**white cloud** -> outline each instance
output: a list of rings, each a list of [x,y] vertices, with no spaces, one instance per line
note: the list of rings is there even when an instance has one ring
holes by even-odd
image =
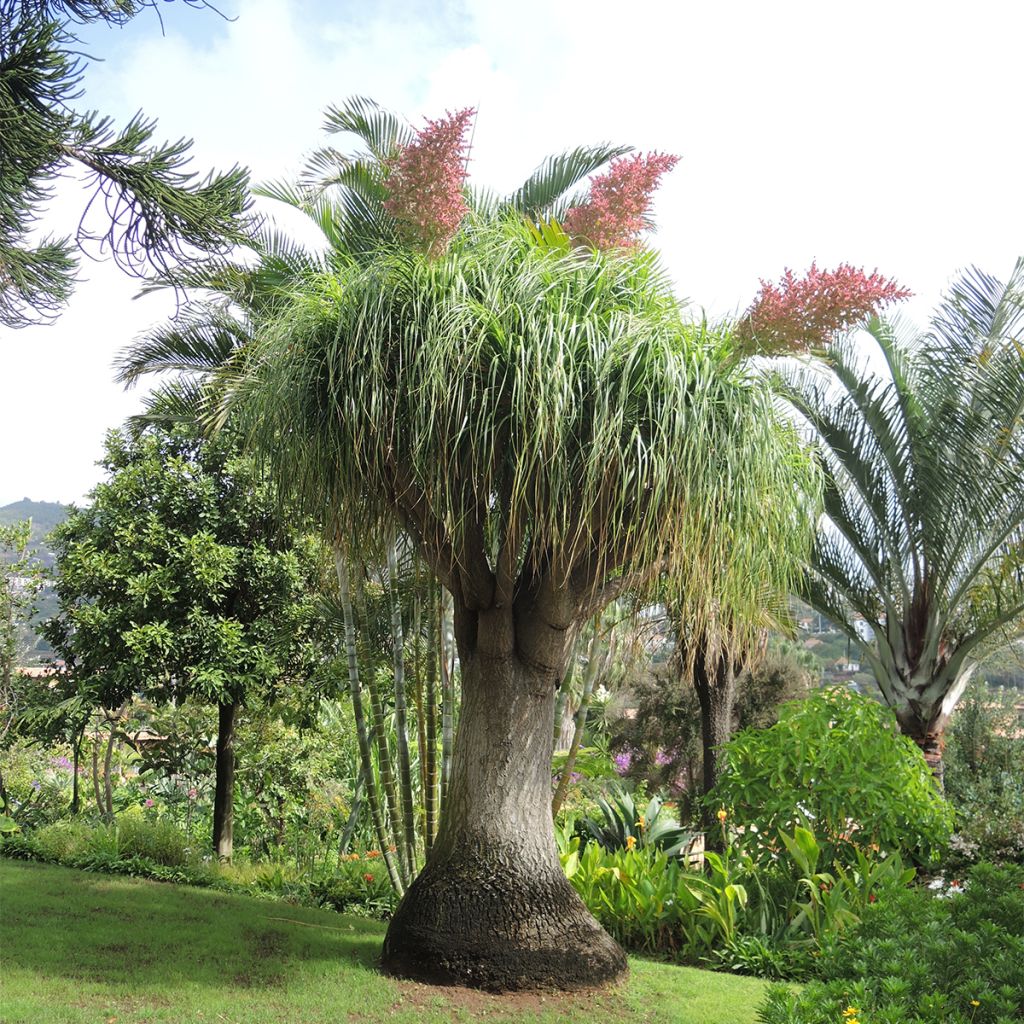
[[[581,142],[622,141],[683,156],[658,198],[659,242],[681,293],[719,315],[743,307],[756,290],[759,277],[777,277],[785,266],[854,262],[895,276],[919,294],[907,311],[922,322],[952,272],[971,262],[1004,276],[1024,247],[1024,208],[1017,201],[1021,148],[1017,129],[1019,40],[1024,37],[1024,7],[988,0],[973,3],[866,0],[854,6],[815,2],[641,3],[519,0],[513,5],[481,1],[364,5],[249,0],[234,5],[238,18],[202,39],[198,19],[212,16],[186,10],[167,17],[167,36],[151,31],[129,50],[111,47],[87,79],[88,103],[125,117],[139,108],[159,118],[161,136],[196,138],[196,168],[246,163],[260,179],[296,170],[303,152],[320,143],[321,109],[354,93],[369,95],[414,119],[467,105],[480,107],[471,170],[478,182],[511,189],[546,155]],[[125,341],[166,311],[166,299],[126,302],[134,287],[109,267],[88,265],[89,277],[56,327],[19,332],[0,341],[8,387],[2,414],[6,442],[0,470],[0,504],[23,496],[77,498],[94,482],[102,434],[137,403],[110,382],[109,362]]]

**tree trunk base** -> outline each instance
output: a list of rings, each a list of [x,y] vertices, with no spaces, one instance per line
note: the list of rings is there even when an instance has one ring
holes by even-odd
[[[383,948],[382,967],[391,974],[433,984],[454,984],[496,992],[534,990],[575,990],[620,981],[628,969],[624,952],[594,920],[560,869],[528,872],[510,848],[503,857],[469,855],[464,849],[454,856],[428,865],[407,891],[389,927]]]

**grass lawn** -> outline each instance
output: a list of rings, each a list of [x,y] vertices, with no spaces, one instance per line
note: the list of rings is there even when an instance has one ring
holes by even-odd
[[[385,925],[359,918],[203,890],[0,859],[0,1020],[8,1024],[228,1022],[232,1024],[355,1024],[377,1022],[515,1021],[620,1024],[627,1020],[669,1024],[746,1024],[754,1021],[764,982],[631,958],[631,976],[622,987],[591,994],[492,996],[460,989],[441,989],[384,978],[375,967]]]

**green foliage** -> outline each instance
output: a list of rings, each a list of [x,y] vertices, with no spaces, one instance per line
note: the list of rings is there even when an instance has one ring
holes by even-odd
[[[903,889],[915,875],[895,854],[884,858],[869,851],[859,851],[852,867],[822,860],[824,849],[812,833],[801,828],[781,837],[779,854],[768,867],[758,865],[743,847],[727,843],[724,853],[706,852],[704,870],[695,870],[653,846],[609,849],[563,831],[558,834],[561,860],[566,874],[593,914],[621,943],[634,950],[665,955],[693,963],[709,962],[728,969],[788,978],[807,976],[821,951],[843,943],[865,909]]]
[[[874,700],[841,688],[817,690],[810,698],[784,706],[777,724],[766,730],[747,729],[735,735],[725,747],[725,768],[709,800],[712,806],[726,808],[730,822],[747,830],[754,838],[746,843],[759,862],[768,866],[779,850],[777,835],[798,825],[808,825],[826,843],[825,862],[855,863],[857,848],[874,845],[889,853],[900,852],[923,863],[933,862],[944,851],[952,829],[952,810],[938,792],[917,746],[898,733],[893,713]]]
[[[765,386],[731,363],[728,339],[704,325],[687,325],[653,256],[559,256],[538,249],[519,217],[472,224],[438,261],[384,247],[305,282],[290,305],[261,331],[243,365],[228,375],[231,415],[239,415],[268,454],[280,478],[303,493],[311,509],[334,508],[359,544],[377,542],[392,526],[396,466],[403,479],[399,500],[413,502],[419,537],[444,539],[423,554],[454,592],[461,588],[444,551],[472,550],[488,580],[487,553],[500,550],[508,535],[512,578],[547,579],[542,552],[556,551],[562,575],[579,570],[582,593],[615,579],[614,587],[646,582],[665,564],[689,580],[706,579],[712,567],[747,554],[743,532],[770,509],[784,518],[812,471],[795,436],[778,426]],[[736,582],[717,599],[747,603],[751,589]],[[757,503],[748,499],[769,491],[779,500]]]
[[[824,950],[816,965],[817,980],[798,992],[788,989],[774,989],[758,1014],[763,1024],[834,1024],[851,1016],[867,1024],[924,1024],[939,1020],[953,1024],[1008,1024],[1024,1015],[1024,870],[999,870],[990,865],[977,865],[966,879],[963,892],[939,898],[927,889],[909,888],[865,910],[862,922],[843,944]]]
[[[97,112],[79,113],[73,109],[88,58],[70,28],[73,22],[101,21],[121,26],[153,2],[145,0],[127,3],[30,3],[20,0],[0,2],[0,135],[5,141],[0,153],[0,322],[12,328],[55,317],[72,290],[77,262],[70,239],[30,238],[38,218],[53,196],[56,179],[73,168],[87,171],[94,194],[79,224],[77,243],[94,242],[99,253],[110,254],[123,269],[139,277],[154,269],[162,270],[197,251],[222,252],[247,238],[244,214],[249,204],[246,173],[238,168],[199,180],[188,169],[190,140],[153,144],[155,122],[138,113],[121,129]],[[90,215],[91,207],[106,208],[98,223]]]
[[[649,848],[660,850],[670,857],[676,857],[686,853],[695,837],[693,832],[683,829],[666,808],[661,798],[655,795],[645,805],[636,803],[633,792],[618,784],[611,784],[606,788],[604,796],[596,796],[596,802],[601,813],[601,818],[585,818],[580,823],[581,835],[592,839],[606,850]]]
[[[970,688],[952,720],[945,755],[946,766],[945,791],[956,812],[956,829],[946,863],[953,867],[980,861],[1024,863],[1024,740],[1020,737],[1023,697],[1019,691],[996,689],[979,682]]]
[[[323,655],[315,641],[316,609],[310,590],[317,586],[323,566],[319,545],[280,523],[278,499],[228,433],[203,441],[185,426],[166,429],[151,427],[139,435],[110,432],[104,463],[109,478],[94,489],[91,505],[74,511],[53,535],[58,558],[57,588],[62,614],[47,625],[47,635],[80,689],[92,692],[97,703],[113,708],[140,692],[157,702],[193,696],[208,702],[228,703],[255,697],[292,678],[307,682]]]

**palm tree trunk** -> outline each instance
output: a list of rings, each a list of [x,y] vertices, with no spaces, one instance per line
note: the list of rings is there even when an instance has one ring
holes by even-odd
[[[356,637],[349,576],[347,561],[339,547],[335,544],[333,552],[343,614],[350,694],[356,726],[362,773],[367,789],[367,796],[376,835],[393,888],[401,897],[404,889],[400,874],[389,849],[382,813],[380,794],[373,771],[371,741],[364,712],[356,646]]]
[[[213,849],[220,861],[231,861],[233,853],[233,816],[235,761],[234,744],[238,703],[230,701],[218,705],[218,732],[216,744],[215,788],[213,822]]]
[[[706,645],[700,643],[695,656],[692,672],[693,684],[696,690],[701,711],[701,729],[703,760],[702,794],[706,797],[717,783],[719,772],[719,750],[731,735],[733,707],[735,695],[735,670],[727,652],[721,652],[709,667]],[[702,809],[703,823],[708,836],[716,836],[715,810],[705,802]]]
[[[944,722],[926,721],[908,705],[896,709],[896,716],[902,733],[910,738],[919,748],[940,792],[944,791]]]
[[[464,984],[496,991],[539,987],[569,989],[594,985],[621,977],[627,968],[623,952],[591,916],[562,871],[554,841],[550,797],[553,710],[557,674],[520,659],[515,653],[490,654],[512,628],[510,608],[474,613],[458,609],[456,614],[477,616],[473,651],[460,647],[462,702],[450,784],[438,835],[422,871],[406,893],[389,925],[382,957],[384,967],[394,973],[437,982]],[[564,660],[564,654],[552,651],[551,661]]]

